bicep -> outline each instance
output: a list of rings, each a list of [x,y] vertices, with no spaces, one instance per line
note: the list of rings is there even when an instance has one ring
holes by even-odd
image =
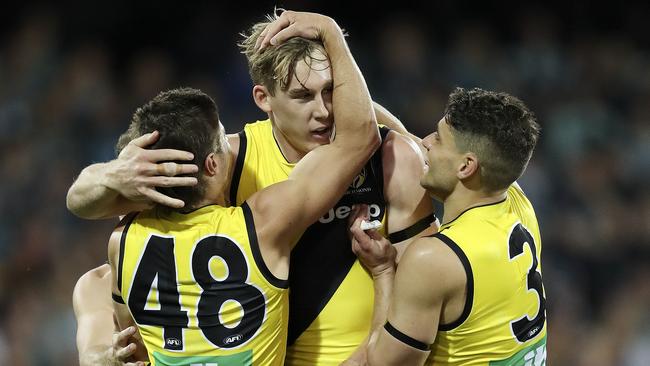
[[[360,159],[360,152],[350,153],[345,153],[343,147],[332,144],[319,147],[304,156],[291,173],[288,179],[268,187],[252,196],[248,201],[254,213],[257,228],[259,232],[271,232],[282,237],[286,242],[290,238],[296,238],[303,233],[306,228],[313,223],[338,201],[345,191],[348,185],[363,166],[365,159]],[[369,153],[361,157],[368,158]],[[280,215],[283,220],[276,220]]]
[[[295,200],[296,205],[311,221],[315,221],[326,210],[332,207],[343,194],[354,177],[362,168],[371,154],[361,154],[357,151],[353,152],[340,145],[329,144],[316,149],[305,156],[291,173],[289,179],[293,181],[297,195],[291,195]]]
[[[109,306],[107,309],[95,310],[77,316],[77,345],[80,355],[94,348],[109,347],[112,343],[112,337],[114,329],[113,314]]]
[[[437,231],[437,227],[430,227],[433,204],[425,189],[420,184],[420,179],[423,171],[424,161],[416,146],[406,138],[392,132],[383,147],[382,155],[385,185],[384,192],[388,202],[388,223],[387,227],[389,234],[397,234],[398,239],[390,239],[395,243],[414,238],[426,230],[426,234],[432,234]],[[426,221],[426,225],[422,225]]]
[[[113,315],[109,296],[110,284],[105,278],[96,276],[91,271],[80,278],[73,292],[73,303],[74,311],[77,322],[77,347],[81,356],[90,351],[98,347],[107,347],[111,345],[113,330],[114,330]]]
[[[383,361],[377,364],[397,365],[402,364],[422,364],[427,357],[429,345],[434,342],[438,327],[445,290],[441,281],[437,281],[439,274],[434,261],[431,248],[426,244],[421,246],[422,240],[411,246],[405,254],[403,262],[398,266],[393,289],[393,293],[387,319],[387,325],[377,333],[377,339],[369,348],[369,360]],[[422,281],[421,278],[429,278],[433,281]]]
[[[428,356],[429,352],[429,346],[435,339],[435,332],[437,328],[440,311],[440,305],[436,302],[431,300],[429,296],[423,296],[428,290],[422,286],[423,281],[416,281],[407,273],[398,269],[398,273],[395,278],[395,286],[386,324],[376,334],[376,340],[371,340],[369,345],[368,360],[369,365],[422,365]]]
[[[409,336],[428,345],[433,343],[441,314],[442,298],[435,289],[436,283],[417,280],[420,276],[414,268],[408,268],[411,263],[405,262],[397,270],[392,298],[387,320],[394,327]],[[438,282],[438,279],[433,278],[430,280]]]

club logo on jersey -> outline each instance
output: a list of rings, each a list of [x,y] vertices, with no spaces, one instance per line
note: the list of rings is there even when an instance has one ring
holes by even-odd
[[[353,194],[357,194],[355,195],[366,193],[372,191],[372,187],[367,187],[362,186],[367,182],[369,182],[367,172],[365,166],[358,175],[354,179],[350,185],[348,190],[346,191],[346,195]]]
[[[240,341],[244,338],[243,337],[241,334],[237,334],[229,336],[225,338],[224,338],[223,342],[226,344],[230,344],[235,342]]]
[[[319,220],[320,223],[326,224],[331,222],[335,219],[347,219],[351,212],[352,208],[350,206],[342,205],[331,209],[323,216]],[[370,216],[371,220],[381,220],[381,209],[379,205],[375,204],[369,205]]]
[[[357,189],[361,187],[364,183],[366,179],[366,175],[367,175],[365,167],[364,167],[360,173],[356,176],[350,186],[351,189]]]

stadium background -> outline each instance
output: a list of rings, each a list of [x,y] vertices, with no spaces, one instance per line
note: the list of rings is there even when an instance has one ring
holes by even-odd
[[[650,33],[647,26],[648,5],[612,4],[600,7],[585,1],[541,4],[500,2],[496,4],[446,1],[412,7],[400,1],[389,8],[370,3],[330,2],[278,2],[289,9],[320,11],[334,17],[350,33],[349,42],[375,99],[394,112],[411,130],[423,137],[442,114],[447,95],[455,85],[503,90],[522,98],[538,115],[544,135],[522,183],[536,207],[542,229],[544,278],[548,302],[549,335],[548,356],[549,365],[647,365],[650,359],[650,201],[649,179],[650,143]],[[235,47],[239,32],[273,8],[271,2],[178,2],[174,5],[150,1],[134,3],[106,2],[64,2],[54,6],[32,3],[5,3],[0,14],[0,286],[0,365],[76,365],[75,327],[70,294],[78,276],[105,261],[105,246],[114,221],[89,222],[74,217],[65,209],[65,193],[79,171],[88,164],[112,159],[115,139],[126,127],[134,108],[165,89],[181,86],[199,87],[216,98],[226,130],[236,133],[246,122],[265,117],[253,105],[245,60]]]

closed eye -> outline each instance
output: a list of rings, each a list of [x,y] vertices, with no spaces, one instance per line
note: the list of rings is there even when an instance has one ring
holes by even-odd
[[[310,91],[303,89],[294,89],[289,92],[289,96],[293,99],[308,99],[312,97],[313,95]]]

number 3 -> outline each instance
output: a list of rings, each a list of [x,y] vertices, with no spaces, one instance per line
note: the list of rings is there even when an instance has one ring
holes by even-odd
[[[538,261],[535,243],[533,237],[525,227],[519,223],[513,229],[509,239],[509,257],[511,260],[524,252],[524,245],[528,244],[533,258],[531,267],[528,272],[527,277],[527,288],[536,292],[539,300],[539,310],[536,316],[531,320],[525,315],[521,318],[515,321],[511,322],[511,329],[516,338],[519,342],[523,343],[535,337],[544,328],[546,312],[544,292],[541,273],[537,271]]]

